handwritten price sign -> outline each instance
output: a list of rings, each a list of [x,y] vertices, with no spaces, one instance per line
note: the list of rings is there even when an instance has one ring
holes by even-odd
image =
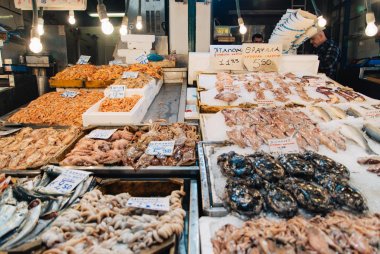
[[[147,149],[146,150],[146,154],[153,155],[160,155],[171,156],[173,153],[175,141],[174,140],[172,141],[151,141],[149,144]]]
[[[135,197],[131,197],[128,201],[127,206],[132,207],[148,209],[152,210],[163,211],[169,211],[169,197],[159,198],[151,197],[153,198]]]
[[[282,45],[279,44],[249,43],[247,44],[243,44],[242,48],[243,56],[243,62],[246,67],[249,71],[262,71],[267,72],[274,71],[278,71],[278,60],[282,54]]]
[[[65,91],[61,94],[62,97],[67,98],[72,98],[76,97],[79,93],[80,92],[67,90]]]
[[[284,139],[270,139],[269,142],[269,148],[271,153],[276,155],[292,153],[299,153],[299,148],[297,142],[295,138],[286,138]]]
[[[212,68],[212,69],[219,70],[243,70],[244,68],[242,56],[242,46],[240,45],[211,45],[210,48],[210,64]]]
[[[55,193],[66,194],[70,192],[80,183],[86,179],[87,179],[91,172],[82,171],[78,170],[73,170],[65,169],[58,177],[45,187],[45,190],[48,191]]]
[[[77,62],[77,64],[82,64],[80,65],[84,64],[87,64],[89,61],[91,57],[92,56],[82,55],[81,55]]]

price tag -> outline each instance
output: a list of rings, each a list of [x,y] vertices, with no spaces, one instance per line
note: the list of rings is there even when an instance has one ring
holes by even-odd
[[[379,118],[380,116],[380,109],[372,109],[374,110],[370,109],[372,110],[367,110],[365,113],[365,118],[368,119],[372,119]]]
[[[55,193],[66,194],[70,192],[80,183],[86,179],[87,179],[91,172],[89,172],[77,170],[64,169],[62,173],[54,180],[45,187],[44,190]]]
[[[147,57],[146,54],[144,54],[140,56],[135,59],[138,63],[143,64],[147,64],[149,62]]]
[[[79,93],[80,92],[67,90],[65,91],[61,94],[62,97],[67,98],[72,98],[76,97]]]
[[[109,88],[109,93],[108,97],[111,98],[115,98],[113,99],[120,98],[124,98],[125,96],[125,88],[127,88],[123,85],[111,85]]]
[[[103,140],[109,139],[112,135],[113,133],[117,131],[117,129],[96,129],[92,131],[85,137],[92,139],[105,139]]]
[[[145,152],[146,154],[153,155],[160,155],[171,156],[173,153],[175,141],[174,140],[172,141],[151,141],[148,146],[148,147]]]
[[[272,100],[256,100],[256,101],[258,105],[258,107],[275,107],[275,102]]]
[[[130,78],[135,79],[138,77],[139,72],[123,72],[122,77],[124,79]]]
[[[6,136],[14,133],[19,131],[22,128],[3,128],[1,129],[0,130],[0,136]]]
[[[142,197],[132,197],[128,199],[127,206],[132,207],[147,209],[151,210],[164,211],[169,211],[170,205],[169,201],[169,197],[157,198],[159,197],[152,197],[148,198]]]
[[[242,53],[242,46],[240,45],[211,45],[210,48],[210,65],[212,69],[219,70],[243,70],[244,68]]]
[[[92,56],[82,55],[81,55],[77,62],[77,64],[87,64],[89,61],[91,57]]]
[[[116,60],[109,61],[109,65],[112,65],[110,66],[115,65],[120,65],[124,63],[119,59],[114,59]]]
[[[249,71],[263,71],[265,72],[278,71],[278,61],[282,54],[282,45],[280,44],[251,43],[243,44],[242,53],[243,51],[243,62],[246,67]]]
[[[298,153],[299,153],[299,148],[297,142],[295,138],[287,138],[283,139],[270,139],[269,142],[269,148],[271,153],[279,155],[279,154]]]

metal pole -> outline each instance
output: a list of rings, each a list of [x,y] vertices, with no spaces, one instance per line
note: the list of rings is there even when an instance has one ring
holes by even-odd
[[[341,67],[341,68],[345,68],[346,64],[347,64],[348,50],[348,45],[350,22],[351,1],[352,0],[345,0],[344,3],[344,9],[343,28],[343,33],[342,48]]]
[[[196,0],[188,0],[188,42],[189,52],[195,52],[196,48],[195,46],[196,40]]]

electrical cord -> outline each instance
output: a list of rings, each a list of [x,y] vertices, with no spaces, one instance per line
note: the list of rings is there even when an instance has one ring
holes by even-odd
[[[141,0],[139,0],[138,14],[138,16],[141,16]]]
[[[128,16],[129,7],[130,3],[130,0],[125,0],[125,16]]]
[[[236,9],[238,18],[241,18],[240,5],[239,0],[235,0],[236,5]]]

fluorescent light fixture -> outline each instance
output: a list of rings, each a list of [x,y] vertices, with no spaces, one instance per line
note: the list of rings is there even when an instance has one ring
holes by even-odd
[[[107,13],[108,17],[114,18],[117,17],[124,17],[125,13]],[[89,15],[90,17],[99,18],[99,14],[97,13],[89,13]]]

